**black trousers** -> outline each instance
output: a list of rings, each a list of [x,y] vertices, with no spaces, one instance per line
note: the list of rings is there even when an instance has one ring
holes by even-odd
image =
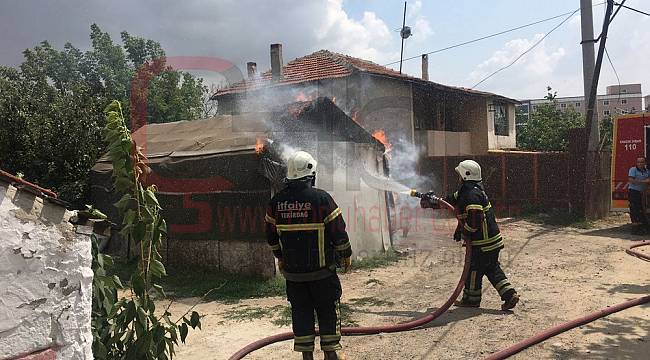
[[[321,280],[305,282],[298,282],[286,281],[286,287],[288,299],[291,305],[292,319],[292,324],[294,335],[294,350],[300,352],[310,352],[314,350],[315,332],[315,313],[318,319],[321,351],[335,351],[341,349],[340,341],[341,337],[340,326],[339,302],[342,292],[340,281],[337,275],[332,276]]]
[[[628,192],[629,207],[631,220],[634,223],[640,223],[647,226],[648,224],[648,220],[645,214],[645,211],[643,207],[643,197],[644,193],[633,189],[629,189]]]
[[[465,282],[463,298],[463,302],[473,304],[480,304],[482,292],[482,279],[484,275],[487,276],[490,282],[498,292],[503,301],[507,301],[515,294],[515,290],[508,280],[500,266],[499,259],[499,250],[495,250],[488,252],[483,252],[479,247],[472,249],[472,256],[470,266],[470,272]]]

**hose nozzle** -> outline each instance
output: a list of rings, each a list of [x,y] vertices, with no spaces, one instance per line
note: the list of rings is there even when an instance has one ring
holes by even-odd
[[[415,197],[422,198],[423,194],[422,194],[416,190],[415,189],[411,189],[410,192],[410,196]]]

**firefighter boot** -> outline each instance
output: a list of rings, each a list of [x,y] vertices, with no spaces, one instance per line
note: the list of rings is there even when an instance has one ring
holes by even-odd
[[[302,352],[302,359],[305,360],[314,360],[313,353],[314,352]]]
[[[520,299],[519,295],[515,292],[509,299],[502,304],[501,308],[503,311],[512,309],[513,308],[516,306]]]
[[[454,306],[459,307],[477,308],[481,307],[479,303],[472,303],[466,302],[462,300],[458,301],[458,300],[454,302]]]
[[[326,351],[325,350],[324,355],[325,353],[324,360],[348,360],[348,358],[344,353],[340,352],[337,353],[336,351]]]

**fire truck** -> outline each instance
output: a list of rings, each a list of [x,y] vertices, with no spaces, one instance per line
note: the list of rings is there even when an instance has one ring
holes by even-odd
[[[628,170],[636,164],[636,158],[650,155],[650,112],[638,114],[622,115],[615,118],[613,125],[613,140],[611,172],[612,184],[612,209],[628,209],[627,197],[628,179]],[[648,197],[646,193],[646,204],[650,204]]]

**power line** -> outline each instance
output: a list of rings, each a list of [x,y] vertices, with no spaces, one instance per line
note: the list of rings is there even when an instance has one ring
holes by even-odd
[[[622,5],[624,4],[614,3],[619,6],[635,12],[648,16],[650,16],[650,13],[645,12],[628,6]]]
[[[535,25],[553,20],[570,14],[572,15],[581,9],[577,8],[579,9],[569,12],[568,12],[551,17],[540,20],[516,27],[495,33],[452,45],[442,48],[425,53],[424,54],[430,55],[459,47],[477,42],[501,35],[525,28]],[[406,61],[418,58],[423,54],[403,59],[403,61]],[[382,65],[387,66],[399,63],[401,61],[396,61],[389,63]],[[602,2],[594,5],[594,7],[602,5],[606,2]]]
[[[608,52],[606,46],[604,50],[609,63],[617,79],[619,87],[619,101],[620,99],[620,90],[621,82],[619,76],[615,67],[612,61]]]
[[[618,84],[618,95],[617,104],[620,105],[621,103],[621,82],[619,76],[615,67],[612,61],[608,52],[607,48],[605,46],[604,50],[609,63],[616,77]],[[617,108],[619,109],[623,111],[623,109]]]
[[[572,16],[580,10],[579,8],[569,14],[563,21],[558,24],[542,37],[530,47],[513,60],[512,62],[505,66],[500,68],[481,80],[470,88],[473,89],[487,80],[498,73],[510,67],[516,63],[520,59],[535,48],[537,46],[546,38],[557,29],[562,25],[568,21]]]

